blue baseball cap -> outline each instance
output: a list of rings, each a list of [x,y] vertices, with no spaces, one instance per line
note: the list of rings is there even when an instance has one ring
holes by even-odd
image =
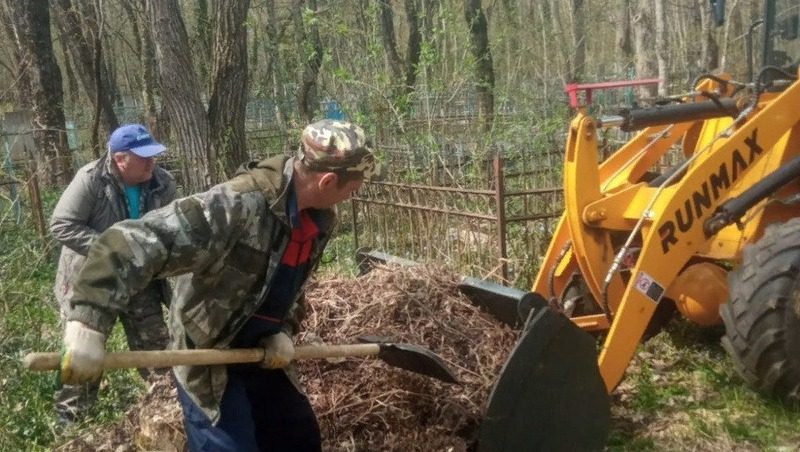
[[[139,124],[129,124],[118,127],[111,135],[108,142],[108,150],[113,153],[116,152],[129,151],[143,158],[149,158],[157,155],[165,151],[166,147],[154,140],[149,131],[143,126]]]

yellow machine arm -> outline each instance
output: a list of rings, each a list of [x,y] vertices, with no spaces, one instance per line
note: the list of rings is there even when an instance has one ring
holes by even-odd
[[[669,292],[669,297],[686,297],[699,306],[680,311],[700,323],[715,322],[721,293],[697,286],[724,287],[725,271],[709,262],[719,259],[733,259],[740,253],[742,245],[760,233],[757,220],[741,230],[732,225],[710,236],[703,225],[723,202],[740,193],[799,153],[797,147],[786,146],[788,141],[796,141],[800,100],[800,84],[796,82],[778,94],[766,94],[754,105],[749,105],[735,117],[692,120],[648,127],[601,164],[597,134],[601,124],[581,110],[570,125],[564,166],[565,210],[532,290],[553,299],[572,314],[572,321],[586,331],[607,331],[599,357],[600,371],[609,392],[619,383],[658,305]],[[686,160],[673,174],[648,183],[646,175],[667,153],[682,144]],[[727,84],[708,79],[696,88],[698,92],[721,92],[725,97]],[[707,293],[703,300],[691,300],[692,286]],[[688,102],[719,102],[698,97]],[[701,270],[704,278],[686,277]]]

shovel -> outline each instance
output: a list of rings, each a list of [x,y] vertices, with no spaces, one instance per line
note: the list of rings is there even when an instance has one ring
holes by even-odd
[[[295,360],[327,358],[339,358],[363,356],[375,356],[392,366],[435,378],[450,383],[458,383],[457,379],[441,358],[430,350],[416,345],[399,343],[366,343],[362,344],[327,345],[300,345],[295,347]],[[110,352],[105,355],[104,369],[133,368],[151,368],[170,367],[182,365],[214,365],[261,362],[265,351],[261,348],[248,348],[246,349],[202,349]],[[23,363],[26,369],[33,371],[58,370],[60,363],[60,354],[55,352],[34,352],[25,356]]]

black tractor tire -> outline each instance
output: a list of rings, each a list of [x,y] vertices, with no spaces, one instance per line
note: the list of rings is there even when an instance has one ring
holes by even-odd
[[[732,358],[738,373],[749,385],[761,392],[793,406],[800,406],[800,217],[784,223],[771,225],[766,228],[764,235],[757,243],[745,247],[741,266],[729,273],[729,302],[719,308],[726,330],[721,343]]]

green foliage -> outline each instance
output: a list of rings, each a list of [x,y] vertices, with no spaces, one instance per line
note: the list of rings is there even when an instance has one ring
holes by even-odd
[[[318,25],[319,21],[317,12],[307,7],[303,7],[301,15],[302,17],[303,27],[312,27]]]
[[[318,269],[318,274],[333,274],[352,277],[357,275],[358,269],[356,258],[356,250],[353,238],[353,234],[346,231],[341,224],[325,251],[320,265]]]
[[[337,67],[332,69],[332,77],[341,82],[346,83],[354,81],[352,73],[345,68],[341,67]]]
[[[418,63],[418,70],[422,73],[424,68],[436,66],[440,59],[440,54],[432,41],[424,40],[421,45],[420,55],[420,59]]]
[[[685,322],[674,322],[663,333],[641,346],[625,380],[612,395],[612,428],[607,449],[611,451],[692,450],[793,450],[797,444],[796,428],[800,414],[747,388],[735,373],[732,364],[719,345],[720,329],[701,328]],[[108,372],[101,388],[100,399],[84,422],[66,431],[57,428],[52,408],[52,398],[55,387],[54,373],[34,373],[23,370],[19,360],[30,351],[58,350],[61,331],[51,289],[54,276],[56,248],[38,239],[28,219],[17,225],[6,216],[0,224],[0,347],[0,415],[0,450],[47,450],[85,429],[109,424],[118,420],[143,391],[142,381],[133,370]],[[347,210],[343,205],[342,221],[324,256],[319,272],[354,276],[356,272],[354,242]],[[118,324],[109,340],[109,349],[125,349],[125,338]],[[47,193],[45,205],[52,205],[57,193]]]
[[[25,353],[35,350],[53,350],[57,340],[54,326],[57,322],[57,314],[49,300],[54,274],[54,266],[31,224],[26,222],[18,225],[8,217],[2,217],[6,218],[0,225],[0,313],[0,406],[4,407],[0,412],[0,429],[0,444],[13,445],[27,445],[43,447],[53,438],[47,416],[42,416],[51,406],[48,397],[52,397],[54,380],[52,375],[23,372],[20,360]],[[23,417],[27,422],[18,422]]]
[[[18,224],[3,210],[0,214],[0,408],[0,451],[47,450],[74,430],[64,431],[58,427],[53,409],[53,395],[57,385],[55,372],[37,373],[24,370],[21,363],[25,354],[36,351],[59,351],[61,337],[58,309],[52,292],[58,249],[52,242],[42,242],[36,233],[30,218],[26,217]],[[110,372],[102,386],[98,402],[83,426],[100,424],[117,420],[142,391],[142,380],[134,372]],[[119,325],[109,339],[109,347],[113,349],[124,348],[124,336]],[[48,215],[60,193],[44,192],[43,201]]]

